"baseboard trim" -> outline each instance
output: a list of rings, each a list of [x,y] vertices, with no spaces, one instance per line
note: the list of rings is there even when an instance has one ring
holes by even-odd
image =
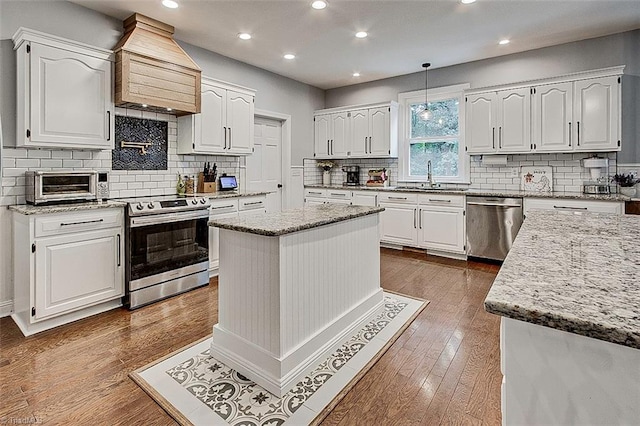
[[[12,314],[13,312],[13,300],[6,300],[8,301],[4,301],[0,302],[0,318],[8,316]]]

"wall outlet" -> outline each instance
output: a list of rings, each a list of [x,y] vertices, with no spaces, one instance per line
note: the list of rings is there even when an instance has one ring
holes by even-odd
[[[517,167],[512,167],[511,169],[510,167],[511,177],[519,177],[520,171],[521,170]]]

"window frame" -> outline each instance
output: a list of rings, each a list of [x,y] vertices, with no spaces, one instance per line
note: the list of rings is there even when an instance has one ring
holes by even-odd
[[[439,183],[469,183],[470,156],[466,153],[465,132],[465,112],[464,90],[470,89],[469,83],[428,89],[428,99],[429,103],[447,99],[458,98],[459,104],[458,165],[459,175],[455,177],[447,176],[433,176],[434,180]],[[410,105],[417,103],[424,103],[426,90],[422,90],[400,93],[398,97],[399,109],[398,126],[399,135],[398,178],[399,182],[427,182],[427,176],[410,176],[410,120],[411,116]]]

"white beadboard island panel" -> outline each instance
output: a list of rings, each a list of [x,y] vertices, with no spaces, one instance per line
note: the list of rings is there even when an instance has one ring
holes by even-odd
[[[370,208],[370,213],[272,236],[224,228],[220,230],[219,321],[214,327],[211,355],[235,369],[273,393],[280,396],[286,392],[355,330],[374,312],[382,306],[383,297],[380,285],[378,218],[379,208]],[[326,214],[326,206],[299,209],[299,215],[312,215],[311,209],[323,209]],[[263,219],[279,220],[269,213]],[[340,206],[344,210],[355,211],[352,206]],[[291,221],[291,213],[286,213],[287,223]]]

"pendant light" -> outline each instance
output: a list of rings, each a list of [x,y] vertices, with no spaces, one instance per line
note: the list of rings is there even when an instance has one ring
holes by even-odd
[[[428,120],[432,117],[432,113],[429,109],[428,104],[428,68],[431,64],[427,62],[421,65],[425,68],[425,108],[421,114],[422,119],[426,121],[427,120]]]

